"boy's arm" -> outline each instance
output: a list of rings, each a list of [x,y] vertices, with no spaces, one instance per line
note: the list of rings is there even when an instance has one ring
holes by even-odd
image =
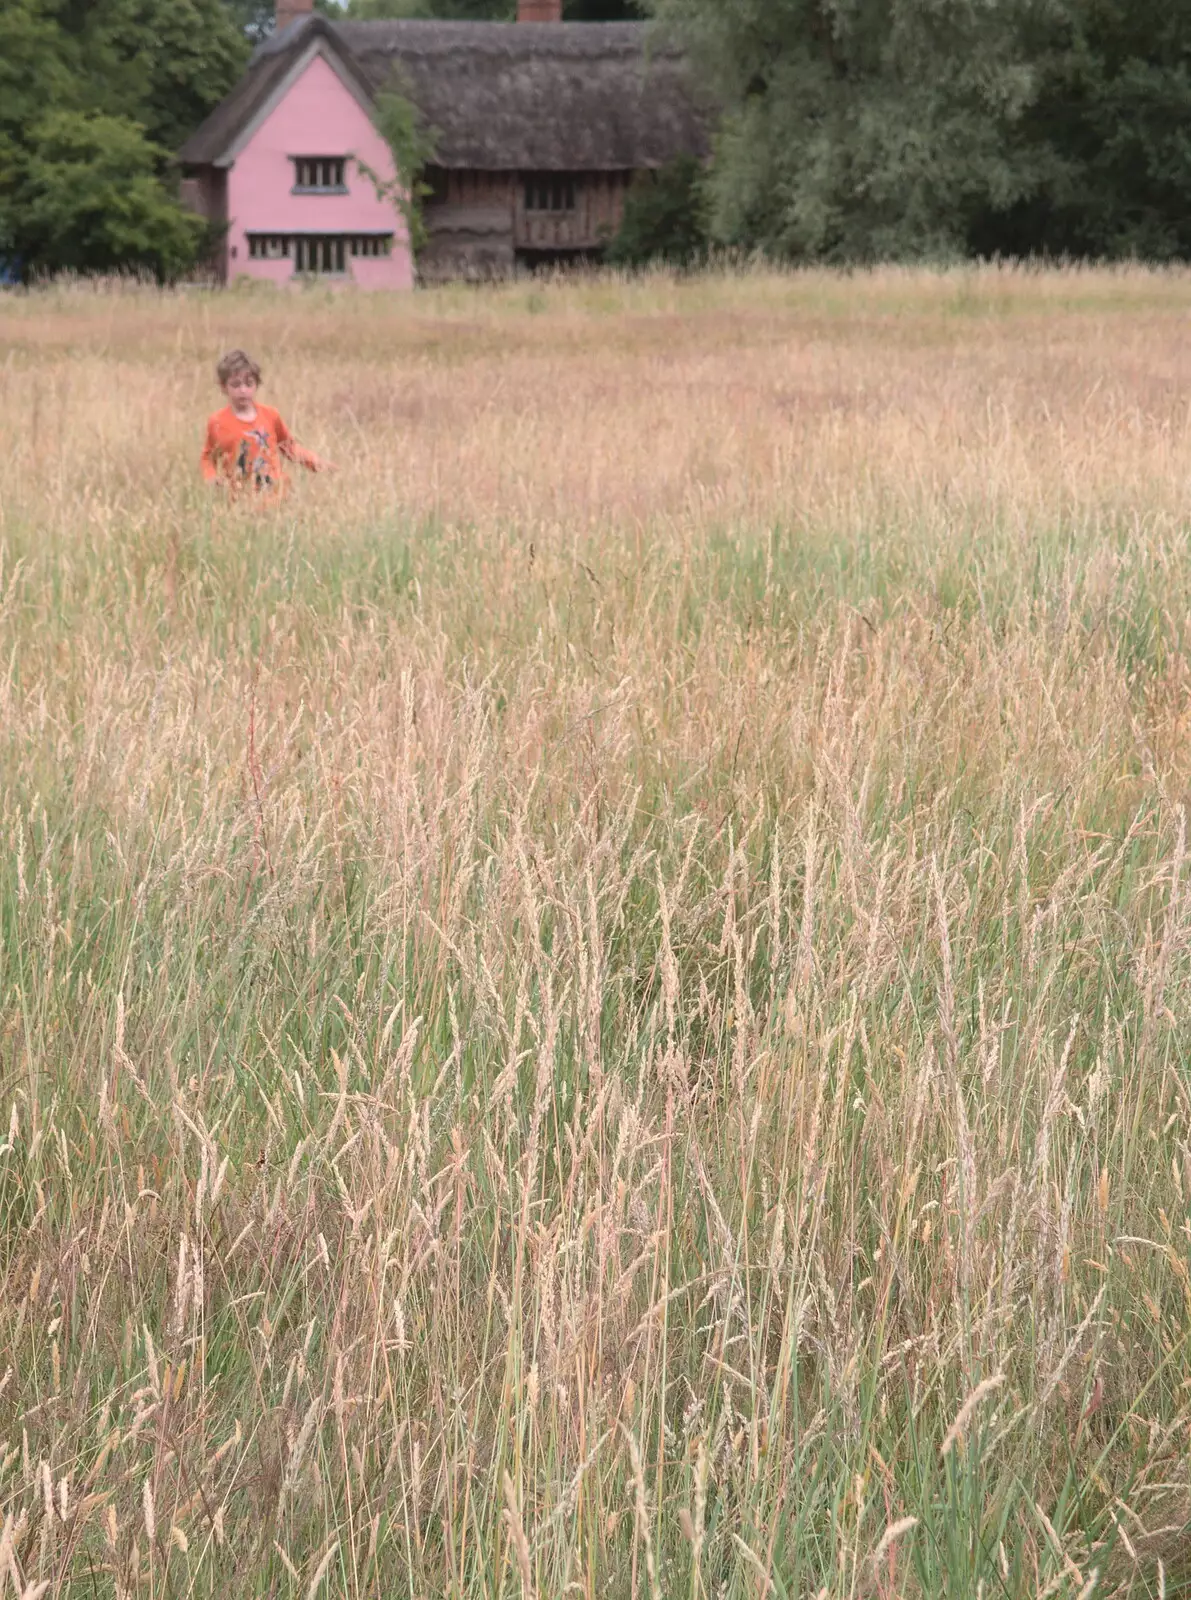
[[[204,480],[209,483],[218,483],[220,476],[219,454],[217,436],[213,420],[208,422],[204,447],[201,456],[201,469]]]
[[[279,414],[276,420],[278,445],[281,452],[285,457],[296,464],[313,471],[327,470],[331,464],[323,461],[311,452],[300,446]]]

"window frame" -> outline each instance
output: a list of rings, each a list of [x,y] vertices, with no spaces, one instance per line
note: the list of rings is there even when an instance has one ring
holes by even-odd
[[[328,233],[305,233],[294,235],[294,276],[306,278],[341,278],[349,275],[348,266],[347,236]]]
[[[392,255],[393,234],[354,234],[346,237],[348,252],[351,259],[383,259]]]
[[[283,234],[270,234],[250,232],[246,234],[249,259],[256,260],[276,261],[290,259],[292,252],[292,236]]]
[[[285,234],[246,232],[248,258],[254,261],[290,261],[293,266],[292,276],[307,279],[329,278],[334,279],[350,278],[352,261],[387,259],[393,254],[394,233],[353,233],[302,231]]]
[[[349,190],[346,179],[348,156],[303,155],[290,157],[294,170],[294,180],[290,193],[301,195],[347,194]],[[315,177],[315,182],[302,180]],[[335,181],[322,181],[326,177]]]
[[[524,174],[522,199],[526,215],[534,217],[571,217],[578,211],[579,185],[575,174],[563,172],[529,172]]]

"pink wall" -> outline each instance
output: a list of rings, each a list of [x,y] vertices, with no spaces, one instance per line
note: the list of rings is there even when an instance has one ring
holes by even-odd
[[[406,289],[413,286],[413,267],[404,220],[391,202],[380,201],[372,184],[350,160],[345,169],[346,194],[294,195],[294,156],[356,156],[388,181],[394,172],[390,151],[362,107],[322,56],[314,58],[275,109],[257,129],[228,172],[228,282],[244,276],[282,283],[294,278],[295,259],[250,259],[247,232],[291,235],[300,231],[344,234],[392,232],[392,253],[387,257],[346,257],[348,277],[365,288]]]

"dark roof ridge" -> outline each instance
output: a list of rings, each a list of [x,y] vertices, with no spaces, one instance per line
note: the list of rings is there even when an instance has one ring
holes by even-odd
[[[319,12],[295,19],[282,30],[269,35],[254,48],[252,64],[319,35],[335,39],[343,47],[418,53],[464,49],[474,53],[561,56],[619,53],[638,54],[646,46],[651,52],[684,53],[664,28],[648,20],[586,21],[534,24],[487,20],[416,18],[364,19],[332,19]]]
[[[275,29],[258,42],[252,52],[249,62],[249,70],[263,60],[288,51],[299,44],[318,37],[332,38],[341,44],[337,23],[320,13],[310,13],[295,19],[281,29]]]

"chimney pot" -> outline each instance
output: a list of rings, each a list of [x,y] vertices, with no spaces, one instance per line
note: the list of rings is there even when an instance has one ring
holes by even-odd
[[[557,23],[561,21],[562,0],[518,0],[517,23]]]
[[[275,0],[275,31],[280,32],[292,22],[313,12],[313,0]]]

